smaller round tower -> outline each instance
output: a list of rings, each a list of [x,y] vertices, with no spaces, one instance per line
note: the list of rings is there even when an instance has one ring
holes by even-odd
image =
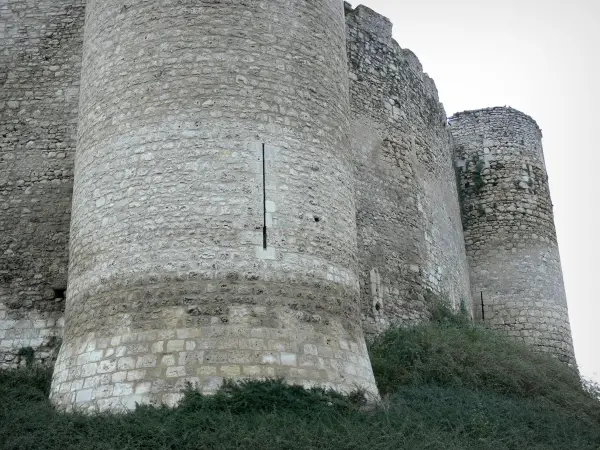
[[[539,349],[556,355],[562,360],[573,363],[574,357],[566,300],[547,177],[541,143],[542,133],[536,122],[530,117],[512,108],[497,107],[459,113],[449,119],[454,142],[455,163],[458,177],[467,255],[469,260],[473,301],[476,315],[495,328],[505,329],[508,335],[522,338]]]

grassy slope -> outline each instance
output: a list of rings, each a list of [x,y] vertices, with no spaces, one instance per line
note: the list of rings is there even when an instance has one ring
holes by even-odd
[[[48,371],[32,368],[0,373],[0,449],[7,449],[266,449],[462,449],[559,449],[600,450],[600,404],[580,387],[577,375],[556,361],[536,354],[489,331],[473,326],[459,318],[441,314],[433,324],[390,331],[371,346],[371,356],[384,402],[377,408],[364,408],[359,396],[344,397],[331,393],[286,386],[279,381],[251,382],[241,386],[227,385],[214,397],[204,397],[190,390],[180,408],[172,409],[143,407],[128,415],[102,415],[91,417],[74,414],[61,414],[52,410],[47,399],[49,376]]]

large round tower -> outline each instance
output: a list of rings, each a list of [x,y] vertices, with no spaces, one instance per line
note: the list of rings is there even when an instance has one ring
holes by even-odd
[[[449,119],[453,136],[457,171],[459,179],[466,247],[470,268],[472,292],[475,305],[479,305],[483,297],[483,313],[481,306],[476,306],[476,314],[486,322],[541,349],[552,353],[567,361],[573,361],[574,357],[563,281],[541,141],[541,130],[532,118],[514,109],[501,107],[458,113]]]
[[[226,378],[283,376],[290,382],[330,387],[344,392],[360,386],[377,395],[359,319],[353,189],[348,154],[348,91],[343,4],[338,0],[311,2],[292,0],[221,2],[206,0],[164,0],[160,2],[105,0],[90,0],[87,6],[72,219],[65,333],[53,380],[51,398],[58,407],[102,410],[134,407],[135,402],[176,404],[187,381],[210,393]]]

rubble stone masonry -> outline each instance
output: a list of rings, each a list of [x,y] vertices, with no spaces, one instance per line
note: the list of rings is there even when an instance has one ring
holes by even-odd
[[[68,242],[73,178],[73,160],[75,149],[84,17],[84,6],[81,0],[5,0],[0,3],[0,367],[15,367],[24,362],[19,350],[28,347],[36,350],[34,356],[39,361],[53,361],[62,335],[65,290],[67,285]]]
[[[539,128],[530,117],[507,107],[456,114],[449,123],[434,84],[415,55],[392,40],[392,22],[363,5],[355,8],[338,0],[5,0],[0,3],[0,368],[16,368],[34,360],[55,366],[51,396],[58,408],[85,411],[130,409],[137,403],[176,405],[187,382],[211,393],[226,379],[281,377],[292,383],[330,387],[344,393],[361,387],[372,397],[378,396],[365,341],[393,324],[410,325],[429,318],[434,299],[444,299],[480,319],[479,295],[483,291],[487,323],[572,363],[573,351]]]
[[[551,352],[567,362],[574,362],[574,356],[563,280],[541,140],[541,131],[534,120],[515,109],[499,107],[459,113],[450,118],[451,129],[454,141],[456,167],[460,183],[465,240],[471,275],[471,289],[476,305],[483,294],[485,322],[513,336],[519,337],[541,350]],[[481,318],[481,308],[476,306],[475,310]]]
[[[428,319],[433,298],[447,299],[456,311],[462,306],[470,310],[469,278],[462,229],[455,174],[452,165],[452,146],[445,113],[433,81],[424,72],[418,59],[410,50],[402,49],[392,38],[392,25],[388,19],[363,6],[352,9],[347,5],[347,44],[349,63],[351,108],[351,136],[355,174],[361,299],[363,327],[369,335],[381,332],[391,324],[409,324]]]
[[[282,376],[291,382],[350,391],[360,386],[374,396],[378,395],[359,320],[356,244],[352,174],[348,150],[348,89],[343,5],[335,0],[308,3],[296,0],[237,3],[234,8],[229,2],[165,0],[161,2],[104,0],[91,0],[87,3],[70,247],[70,263],[64,340],[55,368],[51,398],[59,407],[113,409],[138,403],[174,403],[187,381],[210,393],[226,378]]]

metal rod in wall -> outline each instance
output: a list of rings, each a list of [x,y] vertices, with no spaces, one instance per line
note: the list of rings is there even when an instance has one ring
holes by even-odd
[[[265,149],[265,145],[263,142],[262,147],[262,164],[263,186],[263,249],[267,249],[267,220],[266,197],[266,172]]]
[[[485,321],[485,313],[484,304],[483,295],[483,291],[481,291],[481,307],[482,317],[482,321]]]

